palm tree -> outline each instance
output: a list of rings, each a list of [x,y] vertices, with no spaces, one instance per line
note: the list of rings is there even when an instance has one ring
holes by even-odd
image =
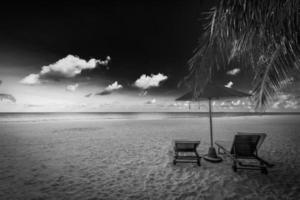
[[[253,89],[252,87],[253,98],[257,110],[265,110],[268,105],[276,95],[280,89],[286,86],[292,73],[299,72],[300,68],[300,50],[299,46],[300,26],[299,22],[300,18],[299,8],[300,0],[219,0],[217,6],[212,8],[207,14],[208,22],[204,28],[204,32],[200,38],[200,42],[191,59],[188,61],[190,72],[185,80],[191,84],[195,97],[212,78],[213,74],[221,69],[227,70],[232,62],[239,62],[241,67],[253,70]]]

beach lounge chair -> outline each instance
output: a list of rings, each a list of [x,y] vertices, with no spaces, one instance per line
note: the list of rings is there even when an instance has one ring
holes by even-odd
[[[174,145],[174,149],[175,155],[174,154],[173,164],[176,165],[176,163],[180,162],[183,163],[197,163],[199,167],[201,164],[201,155],[200,157],[196,149],[200,143],[200,141],[195,141],[179,140],[175,140],[173,141]]]
[[[262,173],[267,174],[268,172],[267,167],[272,167],[273,165],[267,162],[258,156],[258,151],[263,142],[266,137],[266,133],[242,133],[240,132],[235,135],[231,148],[228,146],[228,142],[222,141],[216,141],[215,143],[218,148],[218,153],[220,154],[224,154],[230,157],[233,161],[233,165],[232,167],[234,172],[236,172],[238,168],[239,169],[261,170]],[[256,162],[253,164],[246,164],[241,161],[242,160],[253,160]]]

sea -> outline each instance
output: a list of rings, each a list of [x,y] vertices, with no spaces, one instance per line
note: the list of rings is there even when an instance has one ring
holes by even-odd
[[[29,112],[16,112],[12,113],[0,113],[0,122],[41,122],[46,121],[69,120],[135,120],[159,119],[182,118],[191,118],[208,117],[210,113],[206,112]],[[300,112],[258,112],[215,112],[211,114],[214,117],[229,117],[246,116],[250,116],[285,115],[300,116]]]

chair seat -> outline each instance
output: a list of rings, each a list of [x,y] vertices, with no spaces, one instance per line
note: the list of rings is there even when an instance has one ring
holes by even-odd
[[[200,141],[179,140],[178,140],[174,140],[173,142],[174,146],[174,151],[175,153],[173,163],[175,164],[178,162],[188,162],[186,163],[194,162],[198,163],[199,167],[200,165],[200,160],[201,158],[197,152],[197,148],[200,143]],[[187,154],[189,155],[184,155],[183,153]]]

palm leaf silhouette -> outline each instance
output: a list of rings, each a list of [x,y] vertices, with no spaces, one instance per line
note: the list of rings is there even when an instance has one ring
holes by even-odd
[[[200,38],[199,44],[192,57],[188,62],[190,73],[185,77],[184,81],[193,88],[195,97],[212,78],[214,73],[219,70],[228,68],[233,61],[240,63],[241,68],[250,68],[253,72],[253,98],[257,110],[265,110],[274,97],[277,95],[279,90],[287,85],[287,81],[295,71],[299,72],[300,66],[300,60],[299,35],[300,31],[299,16],[299,0],[220,0],[217,6],[211,9],[206,16],[209,21],[204,28],[204,32]]]

